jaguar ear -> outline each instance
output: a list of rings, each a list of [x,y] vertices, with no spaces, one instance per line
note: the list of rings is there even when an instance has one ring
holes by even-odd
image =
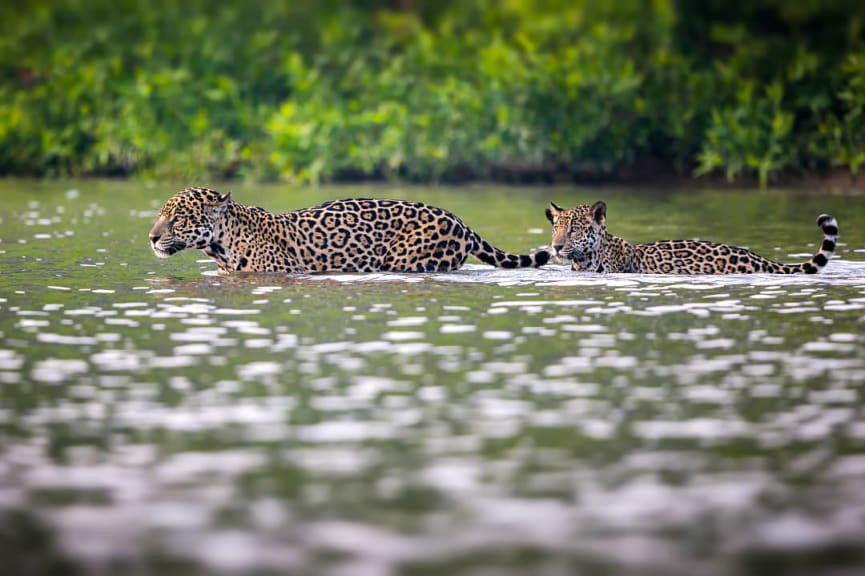
[[[598,201],[593,204],[590,209],[593,219],[597,224],[601,225],[605,225],[606,208],[606,204],[602,201]]]
[[[558,218],[563,210],[563,209],[551,201],[549,207],[545,210],[545,214],[548,220],[552,223],[554,223],[556,218]]]
[[[231,194],[230,192],[223,194],[218,194],[216,202],[213,205],[213,215],[218,216],[222,215],[227,209]]]

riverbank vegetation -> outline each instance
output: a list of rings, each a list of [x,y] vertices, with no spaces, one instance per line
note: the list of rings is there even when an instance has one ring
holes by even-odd
[[[865,165],[865,4],[851,0],[707,0],[617,0],[603,3],[589,0],[401,0],[212,2],[205,0],[37,0],[4,7],[0,25],[0,175],[124,175],[195,179],[232,177],[302,181],[379,178],[411,180],[566,178],[601,181],[648,166],[665,174],[756,179],[764,185],[777,177],[842,169],[856,175]]]

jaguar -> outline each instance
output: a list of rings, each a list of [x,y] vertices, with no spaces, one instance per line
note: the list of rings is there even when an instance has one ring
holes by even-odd
[[[208,188],[194,187],[179,191],[165,203],[149,234],[152,250],[159,258],[167,258],[187,248],[198,249],[215,260],[220,272],[238,271],[300,273],[341,272],[428,272],[457,270],[471,254],[486,264],[501,268],[539,267],[547,263],[550,255],[545,249],[531,254],[515,255],[499,249],[480,236],[449,211],[420,202],[360,198],[326,202],[316,206],[280,214],[273,214],[259,207],[244,205],[234,201],[229,193],[224,194]]]
[[[787,274],[800,273],[813,274],[823,269],[834,253],[838,238],[838,225],[835,217],[822,213],[817,219],[817,225],[823,233],[823,241],[818,251],[808,260],[801,263],[785,264],[768,259],[742,247],[700,240],[668,240],[642,244],[632,244],[610,233],[606,227],[607,206],[602,200],[590,205],[579,205],[570,209],[564,209],[551,202],[545,213],[553,228],[549,251],[553,257],[572,263],[571,267],[574,271],[667,274],[737,274],[760,273]]]

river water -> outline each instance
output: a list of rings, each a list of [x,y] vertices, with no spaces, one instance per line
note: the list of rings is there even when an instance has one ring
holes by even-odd
[[[147,233],[159,207],[177,188],[140,182],[0,182],[0,554],[10,574],[287,574],[379,576],[449,574],[865,574],[865,197],[797,191],[707,190],[654,191],[601,188],[289,188],[230,185],[235,200],[283,211],[350,196],[409,198],[450,209],[491,242],[513,252],[544,245],[549,239],[544,206],[607,201],[609,229],[633,241],[698,237],[748,246],[761,254],[786,261],[804,260],[820,243],[815,216],[830,211],[840,223],[841,241],[836,257],[819,277],[579,275],[556,263],[537,270],[499,271],[474,261],[456,273],[286,276],[218,276],[214,264],[197,251],[158,261],[149,250]]]

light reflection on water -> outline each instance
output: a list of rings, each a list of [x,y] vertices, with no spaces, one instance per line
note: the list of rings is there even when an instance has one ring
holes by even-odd
[[[121,244],[82,259],[82,248],[57,244],[58,254],[80,269],[102,262],[101,276],[56,275],[57,266],[38,267],[33,253],[11,254],[12,267],[0,295],[0,533],[23,516],[57,541],[36,539],[14,552],[43,557],[62,555],[92,571],[126,567],[182,573],[194,571],[338,574],[651,572],[667,574],[773,573],[865,569],[865,332],[865,265],[848,252],[818,277],[683,277],[573,274],[561,266],[513,272],[472,265],[454,274],[219,277],[191,258],[169,261],[185,274],[160,273],[161,262]],[[25,229],[70,228],[78,239],[87,235],[69,220],[103,222],[113,211],[87,202],[82,213],[46,217],[47,204],[29,205]],[[146,223],[148,211],[129,214]]]

